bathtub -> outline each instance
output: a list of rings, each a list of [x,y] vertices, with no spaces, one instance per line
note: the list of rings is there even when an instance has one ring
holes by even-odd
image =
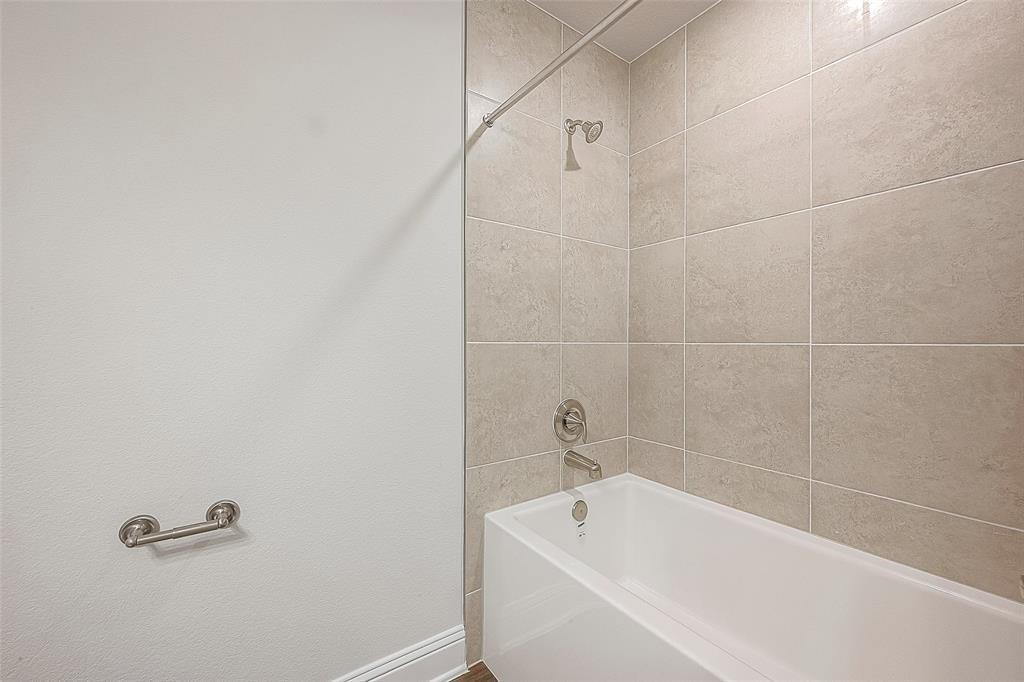
[[[484,660],[501,682],[533,680],[668,680],[815,679],[1024,680],[1024,604],[995,596],[626,474],[487,514],[485,524],[484,573]],[[588,503],[590,513],[581,527],[572,519],[570,506],[580,497]]]

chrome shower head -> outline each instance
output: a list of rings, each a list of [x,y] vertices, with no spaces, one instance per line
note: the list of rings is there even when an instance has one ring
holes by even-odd
[[[603,130],[603,122],[599,120],[595,122],[569,119],[565,119],[564,128],[569,135],[573,135],[577,128],[581,128],[585,135],[585,141],[588,143],[593,143],[599,138]]]

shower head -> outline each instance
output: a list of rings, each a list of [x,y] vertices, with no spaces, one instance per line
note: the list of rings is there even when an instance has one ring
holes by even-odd
[[[599,138],[603,130],[603,122],[599,120],[595,122],[569,119],[565,119],[564,128],[569,135],[573,135],[577,128],[581,128],[585,135],[585,139],[587,143],[593,143]]]

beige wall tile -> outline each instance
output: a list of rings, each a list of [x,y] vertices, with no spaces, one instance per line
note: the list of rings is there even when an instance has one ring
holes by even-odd
[[[630,251],[629,282],[629,339],[634,342],[683,342],[683,301],[685,240],[679,239]]]
[[[813,352],[813,470],[815,479],[994,522],[1024,529],[1024,347],[899,347],[817,346]]]
[[[820,342],[987,343],[1024,343],[1024,163],[1022,163],[814,209],[814,338]]]
[[[691,234],[802,209],[809,207],[809,181],[810,125],[808,108],[809,78],[804,78],[687,131],[686,166],[687,232]]]
[[[684,480],[685,459],[683,450],[641,440],[634,438],[628,438],[628,469],[631,473],[680,490],[684,490]]]
[[[626,472],[627,464],[627,445],[625,437],[598,443],[572,446],[572,450],[596,461],[602,466],[602,478],[609,478]],[[561,467],[561,489],[565,490],[594,482],[589,477],[588,473],[565,465],[563,460]]]
[[[582,403],[587,414],[589,441],[603,440],[626,435],[627,344],[563,344],[562,349],[562,399],[575,398]]]
[[[686,446],[688,450],[806,477],[809,473],[809,355],[807,346],[689,345],[686,350],[685,398],[686,402]]]
[[[466,7],[466,78],[467,88],[499,102],[503,101],[561,53],[561,23],[525,0],[468,0]],[[514,108],[553,124],[560,127],[560,72],[554,74],[529,95]],[[480,120],[479,116],[469,118],[469,129],[473,129]]]
[[[1024,564],[1024,533],[868,495],[813,483],[813,533],[904,564],[1021,602],[1020,584],[1021,568]]]
[[[1024,22],[1024,4],[1016,0],[988,0],[981,2],[967,2],[946,13],[814,74],[813,93],[813,190],[816,205],[1014,160],[1024,157],[1024,97],[1024,42],[1021,27]]]
[[[494,105],[470,93],[467,97],[469,137],[466,150],[466,209],[470,216],[558,233],[560,208],[559,130],[513,111],[507,113],[489,129],[478,121]]]
[[[684,68],[685,50],[685,30],[680,30],[630,64],[629,78],[630,90],[630,123],[629,128],[631,154],[683,130],[685,126],[685,72]]]
[[[687,71],[687,125],[691,126],[808,73],[810,68],[809,0],[724,0],[687,25],[686,65]]]
[[[604,124],[599,143],[624,154],[628,153],[629,75],[628,63],[595,43],[591,43],[562,68],[564,118],[588,120],[602,120]],[[567,49],[581,37],[578,32],[563,26],[563,49]]]
[[[849,2],[849,0],[812,0],[812,24],[813,66],[817,68],[822,66],[884,38],[957,4],[964,0],[891,0],[880,3]]]
[[[685,296],[687,342],[788,342],[808,340],[809,324],[810,212],[805,212],[760,221],[728,229],[698,235],[687,240],[686,287]]]
[[[466,351],[466,456],[468,466],[472,466],[557,449],[559,442],[552,432],[551,415],[559,402],[559,344],[468,344]]]
[[[468,469],[466,473],[465,566],[465,589],[469,592],[479,589],[482,584],[484,515],[489,512],[555,492],[559,490],[559,452],[552,452]]]
[[[563,154],[569,154],[570,144],[572,157],[576,159],[576,164],[563,163],[562,176],[562,228],[565,235],[626,248],[628,241],[628,159],[621,154],[596,144],[586,144],[581,133],[570,138],[563,134],[562,141]]]
[[[471,666],[482,659],[483,599],[483,590],[477,590],[465,596],[464,605],[464,619],[467,667]]]
[[[629,234],[631,248],[685,235],[685,213],[684,209],[685,193],[685,134],[679,134],[632,156],[629,160]]]
[[[683,447],[683,346],[678,344],[671,345],[657,344],[629,344],[629,379],[629,435],[677,447]]]
[[[807,530],[809,526],[809,481],[777,473],[700,455],[686,451],[686,491],[722,504],[800,529]]]
[[[620,249],[567,239],[563,239],[562,266],[562,300],[563,342],[620,342],[626,340],[627,268],[627,250]]]
[[[560,240],[557,236],[467,218],[465,230],[466,268],[465,274],[467,339],[471,341],[558,341],[560,332]]]

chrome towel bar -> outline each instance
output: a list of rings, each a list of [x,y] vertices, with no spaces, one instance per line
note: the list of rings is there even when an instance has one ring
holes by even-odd
[[[236,502],[229,500],[221,500],[210,506],[206,513],[206,521],[178,527],[161,532],[159,523],[156,518],[148,515],[138,515],[127,520],[119,529],[118,538],[128,548],[209,532],[229,527],[237,521],[240,516],[240,507]]]

